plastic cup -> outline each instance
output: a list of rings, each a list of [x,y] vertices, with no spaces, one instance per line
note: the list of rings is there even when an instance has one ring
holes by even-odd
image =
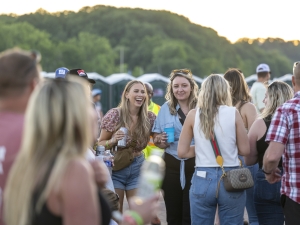
[[[167,142],[170,143],[174,142],[174,131],[175,131],[174,127],[167,127],[169,128],[164,128],[164,132],[166,132],[168,136]]]

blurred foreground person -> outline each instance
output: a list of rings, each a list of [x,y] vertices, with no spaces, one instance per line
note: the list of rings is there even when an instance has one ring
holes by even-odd
[[[20,148],[23,126],[24,114],[27,106],[28,100],[36,85],[40,79],[40,72],[39,63],[32,53],[18,49],[11,49],[1,53],[0,56],[0,169],[0,225],[3,225],[3,218],[2,214],[3,208],[3,193],[9,170]]]
[[[193,225],[204,224],[213,224],[217,205],[221,224],[233,224],[231,225],[243,224],[244,209],[246,201],[246,195],[245,191],[227,192],[222,179],[223,172],[221,167],[217,162],[215,153],[210,140],[215,136],[217,140],[220,151],[224,161],[223,166],[226,171],[239,167],[239,162],[238,155],[245,155],[249,154],[249,145],[246,131],[244,127],[243,121],[237,109],[232,106],[229,83],[221,75],[209,75],[203,83],[199,94],[197,108],[190,111],[184,124],[180,137],[178,147],[178,156],[184,158],[196,157],[196,165],[192,180],[190,191],[191,220]],[[191,141],[194,137],[195,142],[195,146],[190,146]]]
[[[244,158],[247,165],[255,165],[258,161],[259,169],[255,177],[254,192],[254,201],[259,224],[268,225],[284,225],[284,219],[283,210],[280,203],[280,194],[281,182],[270,184],[265,178],[263,167],[263,157],[268,145],[265,140],[272,118],[277,108],[285,102],[293,97],[293,90],[288,84],[280,81],[274,81],[268,86],[264,101],[265,107],[260,117],[255,121],[248,134],[250,145],[250,154]],[[282,171],[282,160],[279,160],[278,168]]]
[[[71,225],[87,224],[91,225],[108,224],[111,218],[110,207],[99,189],[104,186],[106,179],[103,174],[98,161],[88,162],[85,157],[89,145],[97,138],[97,128],[94,122],[96,115],[90,100],[89,86],[82,82],[81,78],[71,77],[67,79],[57,79],[46,82],[35,90],[30,100],[26,113],[24,129],[24,136],[20,151],[9,175],[4,195],[5,209],[5,221],[7,225],[25,225],[29,224],[36,225],[57,225],[62,224]],[[149,201],[147,206],[153,213],[155,202]],[[136,213],[142,221],[143,213]],[[153,201],[158,200],[155,195]]]

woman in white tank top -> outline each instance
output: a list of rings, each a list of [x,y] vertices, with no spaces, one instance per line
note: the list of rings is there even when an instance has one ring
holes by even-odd
[[[223,165],[226,171],[238,167],[239,165],[238,155],[245,155],[249,154],[250,149],[246,131],[240,114],[232,104],[229,84],[222,76],[213,74],[208,77],[203,83],[199,95],[197,108],[189,112],[181,133],[178,146],[178,156],[183,158],[196,156],[196,163],[195,172],[192,179],[192,185],[190,189],[190,199],[192,224],[213,224],[217,205],[220,221],[224,224],[243,224],[243,217],[246,198],[245,191],[237,192],[227,192],[224,187],[223,182],[221,179],[222,174],[222,170],[216,161],[215,154],[210,142],[212,134],[216,135],[220,150],[224,161]],[[193,137],[195,141],[195,146],[190,147],[190,142]]]

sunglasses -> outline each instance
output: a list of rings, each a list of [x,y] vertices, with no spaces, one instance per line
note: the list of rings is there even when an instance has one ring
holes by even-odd
[[[171,75],[171,80],[172,80],[177,76],[175,75],[187,76],[191,78],[192,78],[192,74],[191,70],[185,69],[174,69],[176,70],[172,70]]]

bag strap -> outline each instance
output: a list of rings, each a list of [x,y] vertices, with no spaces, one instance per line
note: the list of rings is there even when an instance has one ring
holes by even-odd
[[[213,134],[215,135],[211,134],[211,138],[210,140],[216,159],[216,161],[221,168],[223,173],[218,182],[218,185],[216,193],[216,198],[218,198],[218,193],[220,186],[220,182],[222,179],[222,178],[226,176],[226,175],[223,165],[223,158],[221,154],[221,153],[217,140],[215,133]]]
[[[216,161],[221,168],[223,169],[223,158],[221,154],[221,153],[217,140],[215,133],[214,134],[213,136],[211,133],[211,137],[210,142],[212,146],[216,159]]]
[[[180,119],[181,124],[183,125],[186,118],[186,116],[181,109],[180,107],[177,111],[180,116],[179,121]]]

